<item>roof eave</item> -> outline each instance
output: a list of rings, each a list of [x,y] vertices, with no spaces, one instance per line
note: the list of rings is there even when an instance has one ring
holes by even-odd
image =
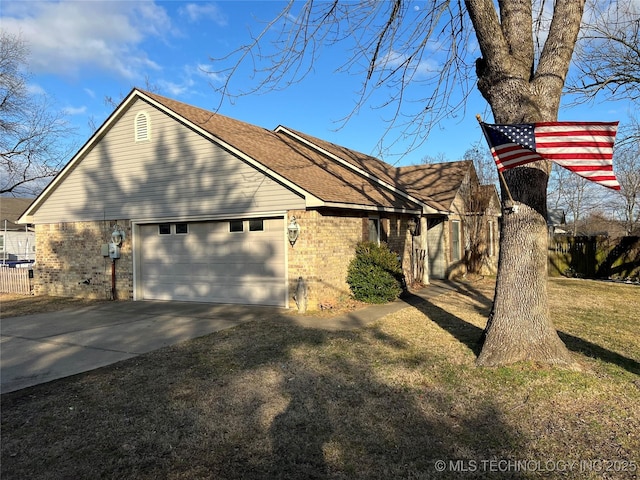
[[[280,124],[274,131],[276,133],[282,132],[292,137],[325,155],[349,169],[387,189],[422,207],[424,213],[436,213],[435,209],[417,198],[409,194],[405,191],[380,179],[374,175],[331,153],[310,141],[298,135]]]
[[[392,207],[388,206],[364,205],[337,202],[325,202],[322,206],[327,208],[346,209],[366,211],[405,214],[420,215],[423,211],[419,208]]]
[[[16,223],[22,224],[29,223],[33,223],[33,215],[44,201],[57,187],[68,174],[71,169],[82,159],[87,152],[91,150],[130,105],[135,100],[136,94],[140,92],[134,88],[114,111],[103,123],[89,139],[35,199],[25,212],[19,218]]]

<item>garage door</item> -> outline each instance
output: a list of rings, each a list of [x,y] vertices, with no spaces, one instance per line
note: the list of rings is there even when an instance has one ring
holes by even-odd
[[[261,218],[226,221],[154,224],[141,226],[141,270],[142,294],[144,299],[192,301],[284,306],[286,300],[284,218]]]

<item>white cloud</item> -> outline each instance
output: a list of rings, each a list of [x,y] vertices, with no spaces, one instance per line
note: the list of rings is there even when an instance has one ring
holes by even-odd
[[[189,79],[185,79],[180,83],[164,80],[159,80],[158,85],[163,92],[167,92],[171,96],[177,98],[189,92],[190,87],[194,85],[193,81]]]
[[[193,76],[198,76],[207,80],[216,83],[221,82],[226,78],[218,72],[213,71],[211,65],[207,64],[199,64],[194,67],[190,66],[186,66],[186,71]]]
[[[159,67],[140,46],[148,36],[162,36],[170,33],[171,25],[165,10],[152,2],[77,1],[63,0],[56,2],[33,1],[27,2],[3,0],[2,29],[21,35],[30,47],[30,70],[35,73],[50,73],[76,77],[81,71],[94,70],[106,72],[121,78],[132,79],[139,78],[142,71],[150,69],[158,71]]]
[[[40,85],[36,84],[28,84],[27,87],[27,92],[31,95],[36,96],[41,95],[45,95],[46,93],[45,89]]]
[[[219,26],[227,26],[227,18],[217,6],[213,4],[200,4],[190,3],[180,9],[180,13],[188,18],[192,22],[196,22],[205,19],[211,20]]]
[[[156,80],[157,86],[164,92],[171,96],[179,97],[196,93],[202,85],[200,81],[202,79],[215,83],[221,81],[223,77],[213,72],[209,72],[210,66],[203,64],[187,65],[183,67],[178,79],[169,80],[165,79],[160,79]]]
[[[73,115],[81,115],[86,113],[87,112],[87,108],[86,106],[82,106],[80,107],[65,107],[63,110],[64,114],[72,116]]]

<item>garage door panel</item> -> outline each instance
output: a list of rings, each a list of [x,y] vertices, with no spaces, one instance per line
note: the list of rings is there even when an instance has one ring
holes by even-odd
[[[284,233],[284,219],[263,219],[264,231],[249,231],[247,220],[243,232],[229,232],[229,221],[188,223],[188,234],[175,234],[175,229],[168,235],[159,235],[158,225],[143,225],[140,229],[142,239],[141,270],[143,298],[148,299],[205,301],[227,303],[258,304],[284,306],[286,299]]]
[[[191,301],[214,301],[222,303],[234,303],[268,305],[282,305],[273,300],[274,292],[278,292],[280,296],[284,296],[285,288],[281,282],[264,282],[257,286],[238,283],[223,283],[209,282],[203,283],[195,282],[187,285],[163,284],[159,283],[149,290],[149,294],[153,296],[153,299],[164,300]]]

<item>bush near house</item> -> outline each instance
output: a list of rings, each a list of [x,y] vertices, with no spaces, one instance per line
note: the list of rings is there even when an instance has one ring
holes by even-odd
[[[367,303],[379,304],[393,301],[402,293],[403,277],[402,270],[397,255],[389,250],[388,246],[383,243],[379,245],[373,242],[365,241],[357,244],[355,254],[348,268],[347,282],[355,299]]]

